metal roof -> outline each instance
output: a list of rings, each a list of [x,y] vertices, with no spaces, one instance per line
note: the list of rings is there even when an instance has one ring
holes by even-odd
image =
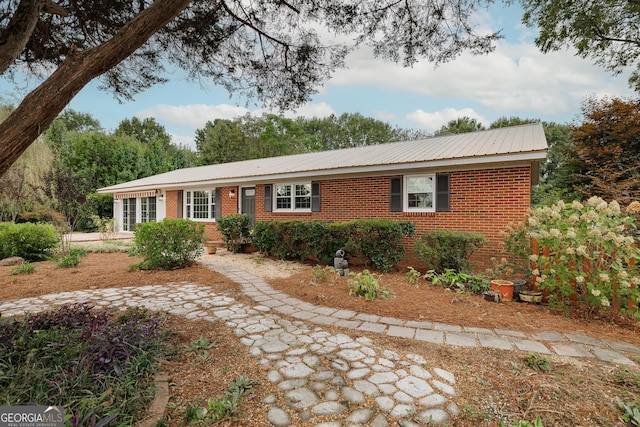
[[[424,168],[542,160],[546,158],[547,144],[542,124],[536,123],[526,125],[435,137],[424,139],[293,155],[181,169],[99,189],[99,193],[114,193],[149,189],[199,185],[226,185],[301,177],[311,177],[405,170]]]

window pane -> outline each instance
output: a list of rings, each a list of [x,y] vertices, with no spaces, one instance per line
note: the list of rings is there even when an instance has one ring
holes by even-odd
[[[207,219],[209,210],[209,192],[205,191],[193,191],[193,219]]]
[[[413,193],[408,195],[408,208],[431,208],[433,205],[433,197],[432,193]]]
[[[307,209],[311,207],[311,184],[305,184],[301,185],[296,185],[296,189],[295,206],[296,209]]]
[[[407,180],[407,198],[408,208],[433,208],[433,177],[424,177],[409,177]]]
[[[292,190],[291,185],[276,185],[276,209],[291,209],[291,194]]]
[[[156,221],[157,212],[157,208],[156,197],[150,197],[148,200],[148,221]]]
[[[128,222],[129,224],[129,203],[128,205],[129,200],[127,199],[122,199],[122,209],[123,213],[122,224],[123,231],[129,231]]]
[[[148,212],[147,205],[148,199],[146,198],[141,198],[141,222],[148,222]]]

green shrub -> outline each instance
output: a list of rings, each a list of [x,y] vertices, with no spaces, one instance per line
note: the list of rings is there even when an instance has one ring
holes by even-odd
[[[395,264],[402,260],[405,254],[405,246],[403,242],[403,237],[412,236],[415,232],[415,224],[409,221],[401,221],[374,219],[362,219],[339,223],[333,223],[330,227],[333,242],[338,248],[342,247],[350,256],[364,261],[365,265],[371,265],[384,272],[392,271]],[[343,242],[343,245],[336,245]]]
[[[571,303],[572,297],[577,297],[588,305],[592,314],[596,314],[601,310],[608,311],[619,302],[623,314],[640,318],[640,312],[637,308],[640,295],[640,265],[628,261],[640,259],[640,250],[636,243],[634,222],[640,212],[640,202],[632,202],[624,213],[616,200],[609,203],[598,197],[593,197],[583,203],[575,201],[569,205],[561,201],[552,206],[534,209],[525,223],[526,238],[537,240],[542,253],[530,253],[529,259],[533,264],[532,273],[540,289],[549,292],[549,303],[551,308],[567,308]]]
[[[250,217],[246,214],[231,214],[217,218],[217,226],[225,241],[228,249],[236,253],[240,252],[243,243],[248,243],[251,239]]]
[[[25,223],[21,224],[7,223],[0,223],[0,259],[13,256],[18,256],[23,258],[28,261],[38,261],[50,259],[59,241],[55,230],[53,226],[49,224],[39,224]]]
[[[254,228],[253,245],[262,252],[279,259],[295,259],[304,261],[308,258],[327,264],[332,264],[336,250],[343,249],[352,257],[360,259],[367,265],[371,265],[385,272],[392,270],[395,264],[403,258],[405,253],[403,238],[414,233],[415,225],[408,221],[399,221],[367,219],[327,224],[320,221],[265,221],[257,222]]]
[[[330,245],[327,226],[323,221],[297,221],[261,221],[256,223],[254,230],[253,245],[262,252],[279,259],[293,259],[303,261],[309,258],[319,261],[326,261]]]
[[[19,265],[12,269],[12,270],[11,274],[15,275],[24,274],[30,274],[35,272],[35,267],[32,263],[28,262],[24,262]]]
[[[138,266],[143,269],[163,269],[167,270],[186,267],[194,264],[203,251],[204,235],[204,225],[187,219],[170,219],[166,218],[162,221],[144,223],[137,225],[135,233],[135,244],[133,252],[145,260]]]
[[[58,260],[56,264],[58,268],[69,268],[76,267],[80,262],[80,257],[69,254],[68,254]]]
[[[475,250],[486,243],[486,237],[481,234],[452,230],[436,230],[425,232],[414,244],[414,251],[418,258],[425,263],[432,269],[439,272],[449,269],[455,270],[461,272],[469,272],[471,269],[468,259]]]
[[[68,253],[58,260],[57,265],[60,268],[68,268],[75,267],[79,264],[81,259],[87,256],[88,252],[85,248],[76,246],[71,248]]]
[[[360,273],[350,273],[349,275],[353,277],[353,279],[349,281],[350,287],[350,294],[354,294],[360,296],[364,296],[366,300],[372,300],[378,297],[386,299],[390,293],[390,291],[380,286],[379,281],[380,276],[370,273],[370,271],[365,269]]]

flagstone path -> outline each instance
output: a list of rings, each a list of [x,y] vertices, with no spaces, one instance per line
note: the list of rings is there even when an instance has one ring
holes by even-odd
[[[375,333],[444,345],[529,351],[547,354],[595,358],[619,364],[636,364],[626,355],[640,355],[640,348],[627,343],[609,341],[584,335],[547,331],[532,335],[516,331],[478,328],[427,322],[415,322],[315,305],[295,299],[272,288],[260,278],[226,265],[204,262],[210,268],[241,284],[245,293],[257,303],[253,307],[239,303],[230,297],[216,294],[201,286],[186,283],[67,292],[4,302],[0,303],[2,317],[40,311],[62,304],[89,301],[99,306],[121,308],[139,306],[214,323],[221,322],[232,329],[241,342],[266,370],[268,380],[277,386],[278,391],[266,396],[264,400],[271,407],[265,417],[275,427],[287,427],[295,421],[318,427],[363,426],[380,427],[398,424],[402,427],[420,426],[424,423],[446,424],[461,411],[454,401],[456,380],[454,373],[432,366],[420,354],[403,354],[377,346],[364,334]],[[322,326],[335,326],[358,331],[359,339],[325,330]]]

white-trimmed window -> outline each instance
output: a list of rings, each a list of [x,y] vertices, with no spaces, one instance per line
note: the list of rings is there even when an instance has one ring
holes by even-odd
[[[185,192],[185,217],[194,220],[211,220],[215,219],[215,190],[190,190]]]
[[[275,211],[311,211],[311,183],[288,183],[284,184],[275,184],[274,187]]]
[[[435,212],[435,174],[429,174],[427,175],[420,175],[406,176],[404,181],[405,183],[405,198],[405,211],[428,212]]]

